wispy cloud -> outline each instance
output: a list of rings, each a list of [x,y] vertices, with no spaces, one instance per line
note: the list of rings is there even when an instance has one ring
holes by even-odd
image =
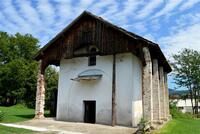
[[[29,23],[33,25],[40,26],[41,22],[41,21],[38,15],[39,15],[36,10],[37,9],[33,8],[30,2],[26,0],[18,0],[14,1],[16,2],[18,8],[19,8],[18,12],[19,12],[21,17],[22,17]]]
[[[162,0],[152,0],[152,1],[145,5],[143,9],[142,7],[142,10],[141,10],[137,13],[136,18],[143,19],[141,18],[147,17],[147,16],[152,14],[156,8],[158,8],[161,3],[162,5],[164,1]]]
[[[164,8],[163,8],[152,17],[155,18],[159,17],[163,15],[168,15],[174,10],[175,10],[176,7],[180,4],[181,4],[182,0],[168,0],[170,1],[165,1],[165,5]]]
[[[120,26],[124,27],[128,30],[152,40],[160,43],[165,52],[172,49],[177,46],[176,50],[180,49],[178,44],[184,44],[181,42],[186,42],[185,38],[192,40],[186,44],[194,44],[193,48],[196,48],[199,41],[199,35],[193,35],[193,32],[199,32],[195,28],[199,28],[200,20],[200,9],[196,8],[200,4],[200,0],[154,0],[150,1],[142,0],[125,0],[121,1],[117,0],[79,0],[75,1],[71,0],[2,0],[0,6],[0,31],[6,31],[9,33],[14,33],[19,32],[24,33],[28,33],[32,34],[36,37],[41,41],[41,47],[45,44],[84,10],[88,10]],[[191,9],[195,8],[195,11],[191,10]],[[186,30],[190,35],[186,34]],[[165,21],[167,17],[168,21]]]
[[[200,0],[187,0],[187,2],[184,2],[180,7],[181,12],[183,10],[185,10],[191,8],[191,7],[200,2]]]
[[[51,3],[47,0],[37,0],[37,6],[36,8],[39,13],[40,17],[42,21],[46,21],[46,24],[49,25],[53,24],[56,18],[54,17],[56,17],[55,13],[55,9]]]
[[[163,50],[164,50],[166,55],[171,56],[171,55],[176,53],[184,48],[188,48],[198,50],[200,51],[200,44],[199,40],[200,38],[200,34],[197,33],[200,33],[200,24],[195,24],[190,26],[189,26],[183,29],[179,29],[177,32],[173,33],[172,32],[169,36],[163,37],[159,40],[159,43],[163,45]]]

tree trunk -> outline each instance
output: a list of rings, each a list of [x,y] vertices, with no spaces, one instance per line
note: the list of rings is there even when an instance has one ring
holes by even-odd
[[[192,108],[193,115],[194,114],[194,110],[193,99],[193,94],[191,88],[189,86],[190,96]]]
[[[195,101],[195,114],[198,114],[198,94],[196,90],[195,93],[194,97]]]

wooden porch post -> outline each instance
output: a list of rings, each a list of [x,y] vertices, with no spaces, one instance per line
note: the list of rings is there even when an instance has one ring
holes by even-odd
[[[113,54],[113,66],[112,81],[112,126],[115,126],[116,122],[116,54]]]
[[[39,64],[39,68],[38,75],[37,84],[36,99],[35,114],[35,118],[38,119],[44,118],[44,113],[45,97],[45,85],[44,72],[44,68],[42,66],[42,62],[40,59]]]

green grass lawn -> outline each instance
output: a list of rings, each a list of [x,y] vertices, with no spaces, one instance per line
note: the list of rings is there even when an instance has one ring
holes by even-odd
[[[0,111],[3,111],[5,113],[4,118],[1,122],[0,120],[1,123],[13,123],[23,121],[29,120],[35,117],[34,116],[35,111],[34,109],[30,109],[22,105],[16,105],[14,106],[8,107],[4,107],[0,106]],[[29,130],[18,128],[16,128],[8,127],[0,125],[0,134],[27,134],[34,133],[34,132]],[[49,116],[49,112],[47,111],[45,111],[45,115],[48,116]]]
[[[8,127],[0,125],[0,134],[34,134],[34,132],[29,130],[18,128]]]
[[[9,123],[18,122],[28,120],[34,118],[35,114],[35,110],[34,109],[30,109],[22,105],[16,105],[14,106],[8,107],[4,107],[0,106],[0,111],[3,111],[5,114],[5,116],[2,122],[1,120],[0,122]],[[49,112],[47,111],[45,111],[45,116],[49,116]]]
[[[157,132],[154,133],[157,134],[200,134],[200,119],[194,118],[190,115],[186,114],[183,114],[179,112],[175,111],[173,111],[173,119],[168,123],[161,129]]]
[[[196,119],[174,119],[168,123],[158,132],[155,134],[200,134],[200,120]]]

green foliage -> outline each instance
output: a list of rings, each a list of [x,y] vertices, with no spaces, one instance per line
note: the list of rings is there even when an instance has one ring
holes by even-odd
[[[24,35],[22,35],[18,33],[13,36],[3,32],[0,32],[0,85],[0,104],[3,105],[12,105],[22,101],[26,98],[30,97],[29,96],[25,96],[26,92],[29,92],[26,90],[32,90],[32,91],[36,89],[36,85],[37,67],[37,62],[32,59],[33,55],[38,51],[39,46],[37,45],[38,41],[37,39],[28,34]]]
[[[170,113],[174,119],[180,119],[178,118],[185,119],[195,118],[194,115],[193,115],[189,113],[183,113],[179,110],[177,110],[179,109],[174,107],[170,109]]]
[[[148,121],[143,118],[141,118],[140,123],[145,124],[143,123],[148,123],[146,122]]]
[[[174,62],[172,63],[174,71],[176,83],[177,84],[181,86],[183,86],[187,88],[190,86],[199,86],[200,78],[200,52],[194,50],[188,49],[184,49],[184,50],[180,52],[177,54],[173,55]]]
[[[26,35],[22,35],[18,33],[14,35],[8,35],[8,34],[4,32],[0,32],[0,105],[9,106],[14,105],[18,103],[24,103],[29,107],[30,107],[34,108],[35,104],[35,99],[37,82],[38,64],[37,62],[33,60],[33,57],[39,49],[38,42],[38,40],[31,35],[27,34]],[[47,98],[48,100],[50,95],[53,90],[57,89],[57,79],[58,81],[57,72],[51,67],[49,67],[46,72],[47,77],[46,75],[47,95],[48,93]]]
[[[57,92],[58,80],[58,72],[54,71],[56,70],[51,67],[48,67],[45,72],[45,77],[46,81],[45,79],[46,85],[45,84],[46,88],[45,86],[46,90],[45,97],[45,102],[46,106],[45,104],[45,109],[49,109],[51,107],[50,104],[51,106],[51,101],[53,101],[54,97],[53,99],[54,92]]]
[[[173,101],[170,101],[169,108],[170,106],[170,113],[174,119],[181,118],[181,119],[194,118],[194,115],[193,115],[189,113],[182,113],[176,106],[177,102]]]
[[[173,60],[174,62],[172,63],[174,71],[175,81],[175,83],[181,87],[184,87],[188,89],[190,94],[189,95],[190,98],[193,99],[194,97],[196,107],[195,112],[198,113],[198,105],[197,105],[200,98],[200,52],[195,50],[189,49],[183,49],[182,51],[177,54],[173,55]],[[184,100],[185,99],[189,96],[187,96],[188,95],[182,96]]]

